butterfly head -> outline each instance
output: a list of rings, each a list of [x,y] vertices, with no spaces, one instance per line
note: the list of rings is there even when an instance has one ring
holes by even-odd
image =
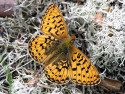
[[[67,44],[71,42],[73,40],[75,40],[76,36],[74,34],[67,40]]]

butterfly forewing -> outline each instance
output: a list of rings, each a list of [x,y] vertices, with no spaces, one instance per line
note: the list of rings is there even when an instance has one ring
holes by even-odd
[[[52,36],[41,35],[37,36],[33,38],[29,41],[29,45],[28,46],[29,52],[33,59],[34,59],[38,62],[43,63],[45,59],[47,59],[48,56],[49,58],[51,54],[49,53],[51,53],[51,49],[53,46],[57,41],[57,39],[56,39]]]
[[[63,40],[68,39],[68,35],[65,23],[62,15],[60,11],[56,5],[52,4],[50,5],[49,6],[46,11],[42,20],[41,24],[41,28],[42,32],[47,34],[51,35],[60,40]]]

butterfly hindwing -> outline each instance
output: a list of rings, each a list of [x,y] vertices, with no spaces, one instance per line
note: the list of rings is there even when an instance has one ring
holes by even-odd
[[[57,63],[51,64],[47,67],[45,69],[45,74],[48,79],[49,80],[54,83],[61,84],[65,83],[69,81],[69,73],[68,68],[69,68],[68,64],[68,60],[66,57],[65,59],[61,59],[56,62]]]
[[[60,11],[56,5],[55,4],[51,4],[47,9],[41,22],[41,28],[42,32],[47,34],[50,35],[51,35],[60,40],[63,40],[68,38],[68,35],[65,23],[62,15]]]
[[[71,54],[70,52],[70,56],[69,56],[71,64],[70,68],[69,72],[70,70],[70,76],[73,82],[75,82],[79,84],[86,85],[91,85],[89,86],[96,85],[100,82],[100,79],[99,74],[97,70],[94,66],[90,61],[81,51],[71,44],[72,52]]]

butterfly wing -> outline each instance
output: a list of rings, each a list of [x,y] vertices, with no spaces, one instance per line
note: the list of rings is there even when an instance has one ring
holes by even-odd
[[[68,35],[66,27],[65,22],[61,13],[57,6],[53,4],[49,5],[49,6],[46,11],[42,20],[41,24],[41,28],[42,32],[46,34],[51,35],[60,40],[63,40],[68,39]]]
[[[50,51],[49,49],[52,47],[53,47],[53,45],[57,42],[57,38],[56,40],[53,36],[40,35],[38,36],[37,36],[31,39],[28,44],[28,49],[30,54],[32,58],[38,62],[43,63],[41,62],[45,62],[43,61],[45,60],[49,57],[50,57],[51,54],[49,54],[51,53],[47,54],[48,49]]]
[[[65,59],[61,59],[57,62],[53,64],[51,64],[47,67],[45,69],[45,74],[48,79],[49,80],[54,83],[61,84],[65,83],[69,81],[69,73],[68,68],[69,68],[68,64],[68,60],[66,57]]]
[[[75,82],[79,84],[86,85],[92,85],[90,86],[95,85],[97,85],[100,81],[100,79],[99,74],[97,70],[94,66],[90,61],[81,51],[71,44],[70,45],[72,49],[72,51],[69,56],[71,65],[70,66],[70,71],[69,69],[70,73],[70,76],[73,82]]]

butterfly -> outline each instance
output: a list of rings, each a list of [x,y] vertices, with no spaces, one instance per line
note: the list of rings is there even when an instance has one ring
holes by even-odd
[[[87,86],[91,86],[99,84],[100,80],[100,78],[99,74],[97,70],[87,57],[78,49],[73,45],[71,41],[74,40],[75,40],[75,35],[72,35],[69,39],[65,22],[63,18],[63,16],[58,8],[55,4],[52,4],[48,6],[47,10],[46,10],[41,22],[41,31],[45,34],[43,35],[39,35],[33,38],[29,41],[28,46],[29,53],[34,60],[40,63],[45,67],[44,72],[45,70],[45,74],[48,80],[54,83],[59,84],[67,83],[70,80],[78,84],[84,85]]]

